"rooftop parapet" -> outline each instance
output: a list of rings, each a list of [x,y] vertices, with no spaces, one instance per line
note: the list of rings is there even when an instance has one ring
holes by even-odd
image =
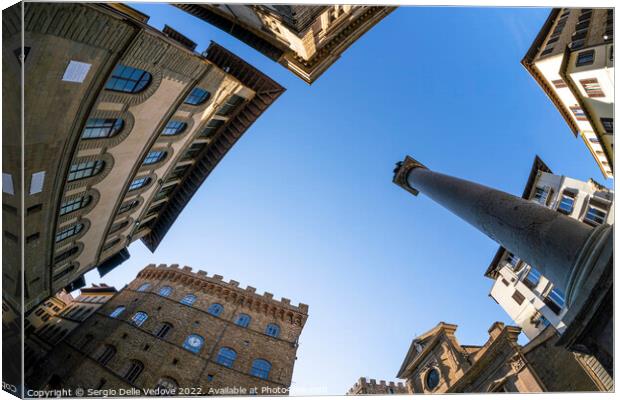
[[[225,281],[222,275],[216,274],[209,276],[207,272],[203,270],[198,270],[197,272],[193,272],[192,268],[188,266],[181,267],[177,264],[160,264],[156,266],[155,264],[149,264],[139,272],[138,277],[143,278],[148,278],[150,273],[155,273],[165,271],[173,271],[223,287],[249,296],[260,300],[266,303],[273,304],[283,308],[295,311],[301,314],[308,315],[309,305],[300,302],[297,306],[291,304],[291,300],[283,297],[279,300],[275,299],[273,293],[265,292],[261,295],[256,293],[256,287],[248,286],[244,289],[239,286],[239,282],[235,280]]]
[[[363,388],[366,388],[368,394],[399,394],[397,393],[404,394],[408,393],[407,389],[403,382],[397,382],[381,380],[377,384],[377,380],[372,378],[360,377],[358,380],[348,392],[347,394],[357,394],[357,392]],[[387,390],[391,387],[392,391]]]

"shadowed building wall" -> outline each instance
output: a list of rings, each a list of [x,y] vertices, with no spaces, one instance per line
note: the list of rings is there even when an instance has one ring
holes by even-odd
[[[16,6],[3,11],[3,68],[7,89],[19,92],[20,52],[25,54],[25,209],[22,214],[17,207],[20,202],[18,149],[5,140],[3,180],[12,184],[3,185],[3,215],[5,223],[3,237],[3,299],[17,309],[21,296],[19,248],[21,239],[25,245],[25,313],[64,288],[70,292],[84,285],[83,275],[96,267],[102,276],[129,258],[128,245],[140,238],[153,252],[181,211],[208,175],[248,128],[284,91],[282,87],[214,42],[202,55],[194,53],[195,43],[167,26],[162,32],[147,25],[148,16],[121,4],[25,3],[24,49],[19,27],[21,10]],[[3,123],[4,132],[19,131],[19,121],[8,117]],[[20,97],[9,97],[4,103],[14,108]],[[19,219],[24,216],[26,232],[19,232]]]
[[[276,301],[271,293],[257,294],[253,287],[240,288],[237,281],[225,282],[220,275],[208,276],[205,271],[192,272],[190,267],[149,265],[139,273],[137,278],[85,321],[59,345],[29,382],[32,388],[41,388],[59,384],[66,388],[117,389],[166,389],[168,394],[190,395],[198,394],[287,394],[291,382],[298,344],[298,340],[308,316],[308,305],[293,305],[286,297]],[[186,388],[195,388],[193,393]]]
[[[345,50],[376,24],[397,7],[356,5],[276,5],[198,4],[174,4],[179,8],[223,30],[256,49],[273,60],[278,62],[308,83],[312,83],[336,61]]]

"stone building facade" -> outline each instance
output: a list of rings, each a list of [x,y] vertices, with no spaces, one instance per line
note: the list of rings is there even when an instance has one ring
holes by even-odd
[[[555,287],[553,282],[539,272],[535,266],[529,265],[500,246],[484,275],[494,281],[489,296],[501,306],[531,341],[549,328],[561,334],[566,330],[564,318],[569,310],[566,306],[564,293]],[[522,197],[533,201],[593,226],[614,223],[613,192],[591,179],[586,182],[555,174],[537,155],[533,163]],[[613,390],[613,379],[593,356],[573,354],[591,374],[599,386],[600,390],[609,391]]]
[[[253,5],[223,4],[175,4],[181,9],[223,30],[256,49],[273,60],[278,62],[309,84],[313,82],[335,62],[345,50],[376,24],[396,8],[387,6],[349,5],[271,5],[267,4]]]
[[[368,379],[364,377],[360,377],[356,383],[351,387],[347,393],[347,395],[381,395],[404,394],[408,394],[408,391],[405,385],[401,382],[396,383],[392,381],[387,382],[384,380],[377,381],[376,379]]]
[[[174,265],[149,265],[142,270],[134,280],[66,337],[40,366],[39,371],[28,383],[31,388],[82,388],[96,390],[123,390],[128,394],[133,390],[154,390],[171,395],[212,394],[287,394],[291,381],[300,335],[308,316],[308,306],[304,304],[292,305],[289,299],[276,300],[271,293],[257,294],[253,287],[240,288],[238,282],[232,280],[227,282],[219,275],[208,276],[204,271],[192,272],[191,268]]]
[[[529,265],[500,246],[484,275],[494,281],[490,295],[511,317],[529,339],[533,339],[549,325],[553,326],[558,332],[563,333],[566,327],[562,319],[566,314],[565,296],[563,292],[555,288],[553,283],[534,267]],[[593,226],[614,223],[613,192],[591,179],[586,182],[553,173],[543,160],[536,156],[523,192],[523,197]]]
[[[549,329],[539,340],[530,342],[525,346],[520,346],[517,342],[520,331],[519,327],[507,326],[499,322],[494,323],[489,330],[489,339],[482,345],[469,346],[460,344],[455,335],[456,325],[441,322],[433,329],[414,339],[396,377],[406,380],[409,394],[512,392],[528,393],[554,391],[599,391],[598,387],[591,377],[571,353],[554,345],[559,336],[555,330]]]
[[[548,18],[521,62],[552,101],[575,135],[581,137],[606,178],[613,177],[614,165],[613,135],[614,115],[613,9],[596,8],[582,9],[563,8],[552,10]]]
[[[21,130],[19,118],[3,118],[4,145],[3,150],[3,302],[20,314],[21,243],[25,249],[25,290],[23,294],[26,314],[63,288],[72,291],[84,285],[83,274],[96,267],[102,276],[128,258],[127,246],[140,238],[153,251],[197,189],[224,156],[249,127],[285,90],[279,85],[214,42],[202,55],[195,52],[195,43],[167,26],[162,32],[146,24],[149,17],[125,5],[113,3],[18,3],[3,11],[3,92],[20,94],[22,66],[25,76],[24,177],[25,187],[20,187],[21,149],[10,143],[19,143],[21,138],[9,136]],[[18,95],[6,98],[3,111],[8,115],[19,115]],[[21,4],[24,8],[25,34],[21,35]],[[19,231],[21,217],[25,220],[25,232]],[[20,209],[23,194],[26,209]]]
[[[50,311],[42,313],[42,324],[27,324],[35,328],[30,333],[27,326],[25,329],[24,356],[25,375],[30,375],[34,373],[40,361],[45,358],[50,351],[69,334],[80,326],[82,322],[101,307],[117,293],[116,289],[105,284],[93,284],[92,287],[82,288],[77,298],[72,298],[70,294],[65,294],[62,307],[56,306]],[[38,310],[50,303],[58,302],[60,296],[56,295],[37,308],[25,321],[29,321],[38,314]]]
[[[41,304],[30,313],[24,320],[24,330],[25,336],[28,336],[35,331],[50,322],[55,317],[72,305],[75,300],[70,293],[63,290],[61,291]]]

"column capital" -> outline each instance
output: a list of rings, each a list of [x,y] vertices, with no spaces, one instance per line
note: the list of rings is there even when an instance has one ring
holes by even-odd
[[[415,196],[419,195],[419,191],[409,185],[407,178],[410,171],[416,168],[421,168],[428,169],[425,165],[411,157],[407,155],[403,161],[397,162],[395,167],[394,172],[393,182],[399,186],[406,190]]]

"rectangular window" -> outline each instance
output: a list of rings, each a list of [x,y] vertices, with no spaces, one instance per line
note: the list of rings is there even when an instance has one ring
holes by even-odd
[[[42,204],[37,204],[27,208],[26,213],[28,215],[38,212],[42,210]]]
[[[531,267],[524,279],[523,282],[525,285],[531,289],[534,289],[539,284],[541,276],[540,272],[535,269],[536,268]]]
[[[36,234],[29,235],[26,239],[26,243],[30,243],[36,240],[40,237],[40,234],[38,233],[34,233]]]
[[[573,33],[572,38],[573,41],[584,40],[587,34],[587,29],[581,29],[583,30],[579,30]]]
[[[570,109],[573,113],[577,121],[587,121],[587,119],[584,112],[583,111],[580,106],[576,105],[569,107]]]
[[[601,88],[600,84],[596,78],[590,79],[584,79],[580,80],[580,84],[581,84],[585,91],[587,96],[591,98],[601,97],[605,97],[605,95]]]
[[[568,46],[571,50],[576,50],[582,48],[585,44],[585,40],[583,39],[578,39],[580,40],[575,40],[570,42]],[[585,64],[584,64],[582,65],[587,65]]]
[[[544,51],[539,55],[543,56],[549,54],[553,51],[554,48],[552,47],[547,46]]]
[[[18,241],[18,237],[12,233],[10,232],[5,230],[4,232],[4,236],[8,239],[12,240],[12,241],[16,242]]]
[[[582,14],[578,17],[578,21],[579,23],[588,22],[589,24],[589,21],[592,15],[592,11],[591,10],[589,11],[582,11]]]
[[[586,30],[587,29],[589,25],[589,21],[585,21],[577,24],[575,28],[576,33],[582,30]],[[575,34],[572,35],[575,36]]]
[[[157,193],[155,197],[155,201],[161,200],[162,199],[166,197],[175,189],[176,185],[170,185],[168,186],[163,188]]]
[[[574,207],[575,197],[575,193],[568,191],[565,190],[562,194],[562,196],[559,204],[557,210],[562,213],[569,215],[572,213]]]
[[[218,129],[218,128],[224,124],[224,120],[215,119],[211,119],[201,133],[201,136],[205,136],[208,137],[215,133]]]
[[[206,147],[206,144],[202,143],[194,143],[196,144],[192,144],[186,152],[183,157],[183,160],[186,160],[194,158],[197,155]]]
[[[544,300],[544,302],[555,314],[559,314],[564,306],[565,302],[564,295],[559,289],[553,288],[549,293]]]
[[[535,201],[542,205],[546,206],[548,201],[551,189],[548,185],[544,187],[536,187],[533,199]]]
[[[561,79],[557,80],[553,80],[552,83],[555,87],[556,88],[566,88],[567,86],[567,84]]]
[[[82,83],[86,77],[90,69],[91,64],[75,61],[71,60],[64,73],[62,80],[69,82]]]
[[[513,254],[509,252],[508,252],[506,257],[506,261],[511,265],[513,269],[517,266],[520,260],[520,259]]]
[[[589,51],[584,51],[578,54],[576,62],[577,67],[594,64],[595,54],[594,50],[587,50]]]
[[[512,296],[513,300],[519,305],[521,305],[525,299],[525,297],[518,291],[516,289]]]
[[[217,111],[217,114],[222,116],[226,116],[230,115],[235,108],[245,100],[243,97],[237,95],[233,95],[230,99],[226,101],[224,105]]]
[[[600,121],[603,126],[606,133],[613,134],[614,130],[614,119],[612,118],[600,118]]]
[[[39,172],[33,173],[31,176],[30,188],[29,193],[31,195],[39,193],[43,190],[43,188],[45,177],[45,171],[41,171]]]
[[[584,217],[584,222],[592,226],[596,226],[600,225],[604,223],[606,219],[609,207],[609,205],[599,200],[592,198],[588,206],[586,214]]]
[[[8,193],[6,194],[14,195],[14,188],[13,184],[12,175],[8,173],[3,173],[3,182],[2,180],[3,193]]]

